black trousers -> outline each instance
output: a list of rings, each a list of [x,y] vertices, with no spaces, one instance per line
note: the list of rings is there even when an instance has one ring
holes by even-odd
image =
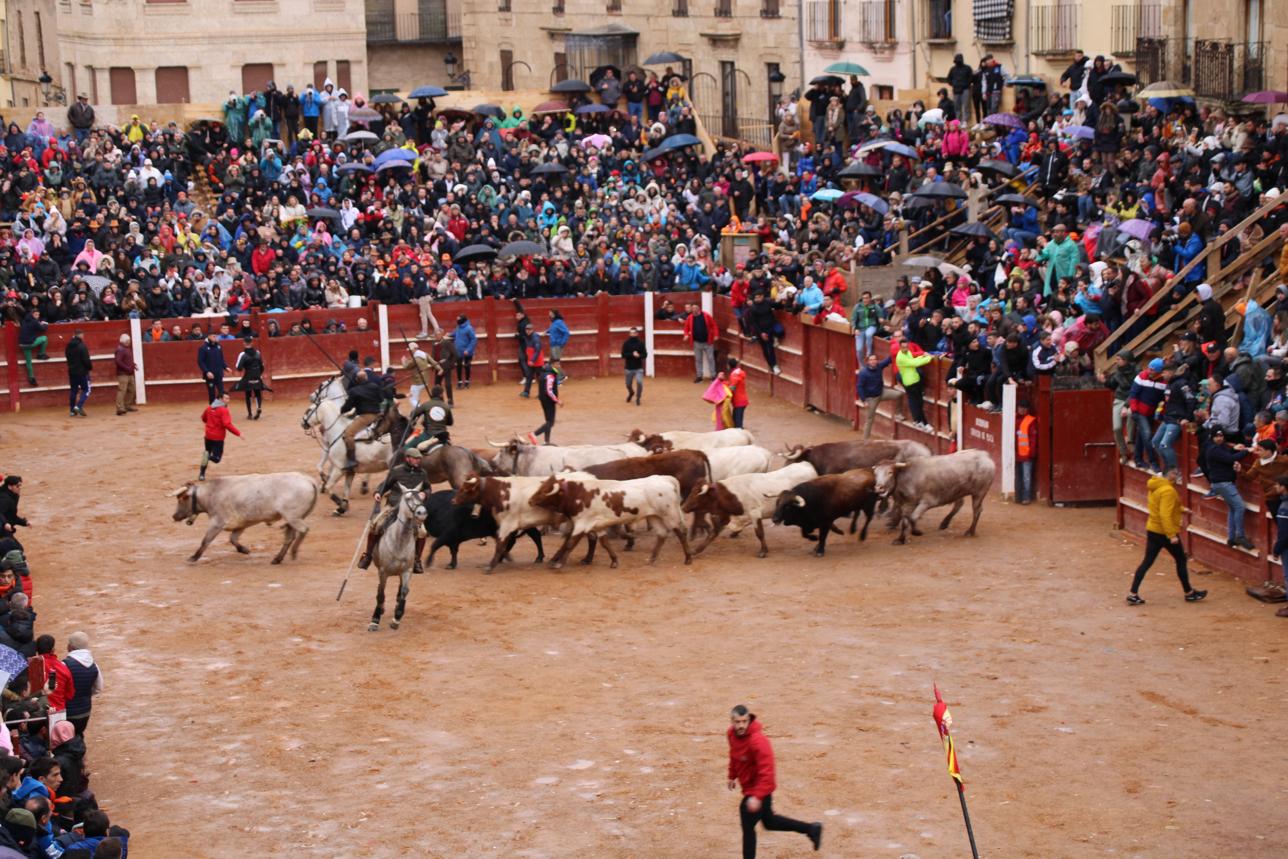
[[[919,381],[911,385],[905,384],[905,389],[909,413],[915,423],[927,423],[924,410],[924,382]]]
[[[456,369],[456,376],[458,383],[462,381],[471,381],[471,372],[473,356],[465,356],[463,355],[457,358]]]
[[[790,831],[808,835],[812,825],[773,813],[772,811],[772,794],[763,798],[761,809],[755,813],[747,810],[747,797],[744,797],[740,807],[740,816],[743,844],[743,859],[755,859],[757,843],[756,826],[759,822],[768,831]]]
[[[544,436],[546,443],[550,444],[550,434],[555,423],[557,409],[557,405],[555,402],[541,398],[540,402],[545,420],[543,424],[534,431],[534,435]]]
[[[208,402],[213,402],[217,395],[222,400],[225,396],[224,382],[222,376],[211,379],[204,380],[205,384],[207,388]]]
[[[1147,531],[1147,536],[1145,556],[1135,573],[1130,592],[1136,594],[1147,572],[1153,564],[1161,550],[1166,549],[1172,556],[1175,562],[1177,575],[1185,593],[1189,593],[1191,589],[1187,568],[1187,562],[1183,547],[1178,543],[1174,543],[1161,533],[1151,531]]]
[[[248,389],[244,389],[244,395],[248,417],[251,416],[251,403],[253,398],[257,409],[262,410],[262,391],[258,389]]]

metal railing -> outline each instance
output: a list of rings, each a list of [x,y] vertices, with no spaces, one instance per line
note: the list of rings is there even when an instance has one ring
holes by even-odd
[[[1132,56],[1136,51],[1138,40],[1142,38],[1152,39],[1162,37],[1162,9],[1160,5],[1153,3],[1144,4],[1128,3],[1113,6],[1111,12],[1111,53],[1117,56]]]
[[[366,19],[367,44],[420,43],[461,39],[459,12],[448,13],[444,7],[430,14],[410,13],[394,15],[368,15]]]
[[[779,0],[762,0],[760,14],[762,18],[779,18],[781,14],[780,4]]]
[[[689,17],[688,0],[673,0],[672,11],[671,13],[673,17]]]
[[[1266,43],[1237,43],[1220,40],[1197,39],[1194,43],[1186,68],[1188,80],[1198,96],[1233,101],[1247,92],[1263,88],[1266,75]]]
[[[1070,53],[1078,47],[1078,6],[1062,4],[1036,5],[1029,9],[1029,49],[1034,54],[1055,54]]]
[[[838,42],[842,40],[842,6],[840,0],[806,0],[806,40],[814,42]]]
[[[896,23],[896,10],[894,0],[864,0],[861,6],[861,40],[866,44],[893,44],[897,42],[895,29]]]
[[[733,15],[733,4],[732,0],[716,0],[714,13],[715,17],[726,18],[731,18]]]
[[[927,0],[925,15],[925,19],[927,26],[927,39],[952,39],[952,0]]]
[[[1165,38],[1137,37],[1134,55],[1138,81],[1142,84],[1148,84],[1163,80],[1168,77],[1168,63],[1169,40]]]

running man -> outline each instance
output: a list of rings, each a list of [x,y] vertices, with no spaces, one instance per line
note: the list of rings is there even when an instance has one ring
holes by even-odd
[[[1145,555],[1134,576],[1130,592],[1126,599],[1127,604],[1133,606],[1143,605],[1145,601],[1138,595],[1139,586],[1161,550],[1166,549],[1175,561],[1177,575],[1185,594],[1185,600],[1191,602],[1201,601],[1206,597],[1207,591],[1193,589],[1189,582],[1185,552],[1180,542],[1179,535],[1182,525],[1182,506],[1175,484],[1180,478],[1176,467],[1168,470],[1165,476],[1152,475],[1148,481],[1148,508],[1147,535]]]
[[[775,814],[772,805],[772,794],[776,787],[773,749],[760,724],[746,706],[740,704],[731,709],[731,725],[727,732],[730,754],[728,772],[728,789],[733,790],[741,785],[743,796],[740,809],[743,844],[743,859],[754,859],[757,845],[756,826],[759,822],[769,831],[790,831],[808,835],[816,852],[821,846],[823,824],[819,822],[806,823]]]
[[[242,438],[240,430],[234,426],[229,409],[222,399],[216,397],[203,411],[201,418],[205,426],[204,447],[198,480],[205,481],[208,463],[219,463],[222,459],[226,435],[229,431]]]

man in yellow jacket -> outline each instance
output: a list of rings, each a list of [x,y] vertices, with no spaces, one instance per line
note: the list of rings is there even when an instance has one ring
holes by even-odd
[[[1132,606],[1143,605],[1145,601],[1138,595],[1139,586],[1161,550],[1165,548],[1175,560],[1177,574],[1185,594],[1185,601],[1196,602],[1206,598],[1207,591],[1193,589],[1189,582],[1185,552],[1180,542],[1179,535],[1182,525],[1182,505],[1175,485],[1179,478],[1179,471],[1171,469],[1163,476],[1153,475],[1148,482],[1148,513],[1145,556],[1135,573],[1130,592],[1125,601]]]

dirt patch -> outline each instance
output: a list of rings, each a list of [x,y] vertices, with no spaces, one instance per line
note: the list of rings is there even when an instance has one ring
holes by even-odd
[[[778,752],[778,810],[828,824],[824,856],[961,855],[966,843],[930,716],[932,681],[948,692],[979,842],[989,857],[1288,855],[1282,826],[1249,833],[1249,811],[1283,805],[1273,736],[1284,698],[1282,664],[1267,648],[1285,627],[1230,580],[1202,577],[1209,601],[1189,606],[1163,560],[1142,590],[1150,605],[1130,611],[1121,601],[1140,550],[1112,536],[1110,510],[1022,508],[989,499],[975,540],[960,537],[966,521],[898,547],[877,527],[864,545],[838,536],[823,560],[793,530],[769,527],[770,557],[758,561],[754,536],[719,540],[689,568],[671,540],[654,568],[642,550],[622,555],[622,567],[533,568],[527,540],[514,550],[519,562],[482,575],[492,548],[463,545],[460,570],[415,576],[403,629],[368,634],[375,575],[357,572],[340,604],[334,598],[363,522],[364,500],[343,520],[316,510],[298,561],[269,566],[280,533],[259,527],[242,538],[255,554],[239,557],[221,537],[198,565],[185,563],[202,530],[172,522],[168,490],[194,475],[200,450],[200,406],[161,406],[119,420],[99,387],[84,421],[53,411],[6,416],[0,426],[7,464],[21,463],[42,630],[90,632],[107,681],[89,732],[94,786],[115,817],[136,834],[132,856],[591,857],[696,857],[737,855],[736,798],[724,791],[726,709],[745,701],[761,716]],[[553,437],[563,443],[621,440],[630,429],[704,429],[710,411],[689,381],[649,381],[643,408],[623,405],[620,381],[571,382]],[[298,427],[304,403],[273,401],[260,422],[246,424],[215,473],[313,469],[319,451]],[[455,435],[467,443],[540,422],[539,407],[502,385],[460,392]],[[768,447],[852,437],[847,426],[754,396],[747,422]],[[806,855],[799,835],[766,834],[762,856]]]

